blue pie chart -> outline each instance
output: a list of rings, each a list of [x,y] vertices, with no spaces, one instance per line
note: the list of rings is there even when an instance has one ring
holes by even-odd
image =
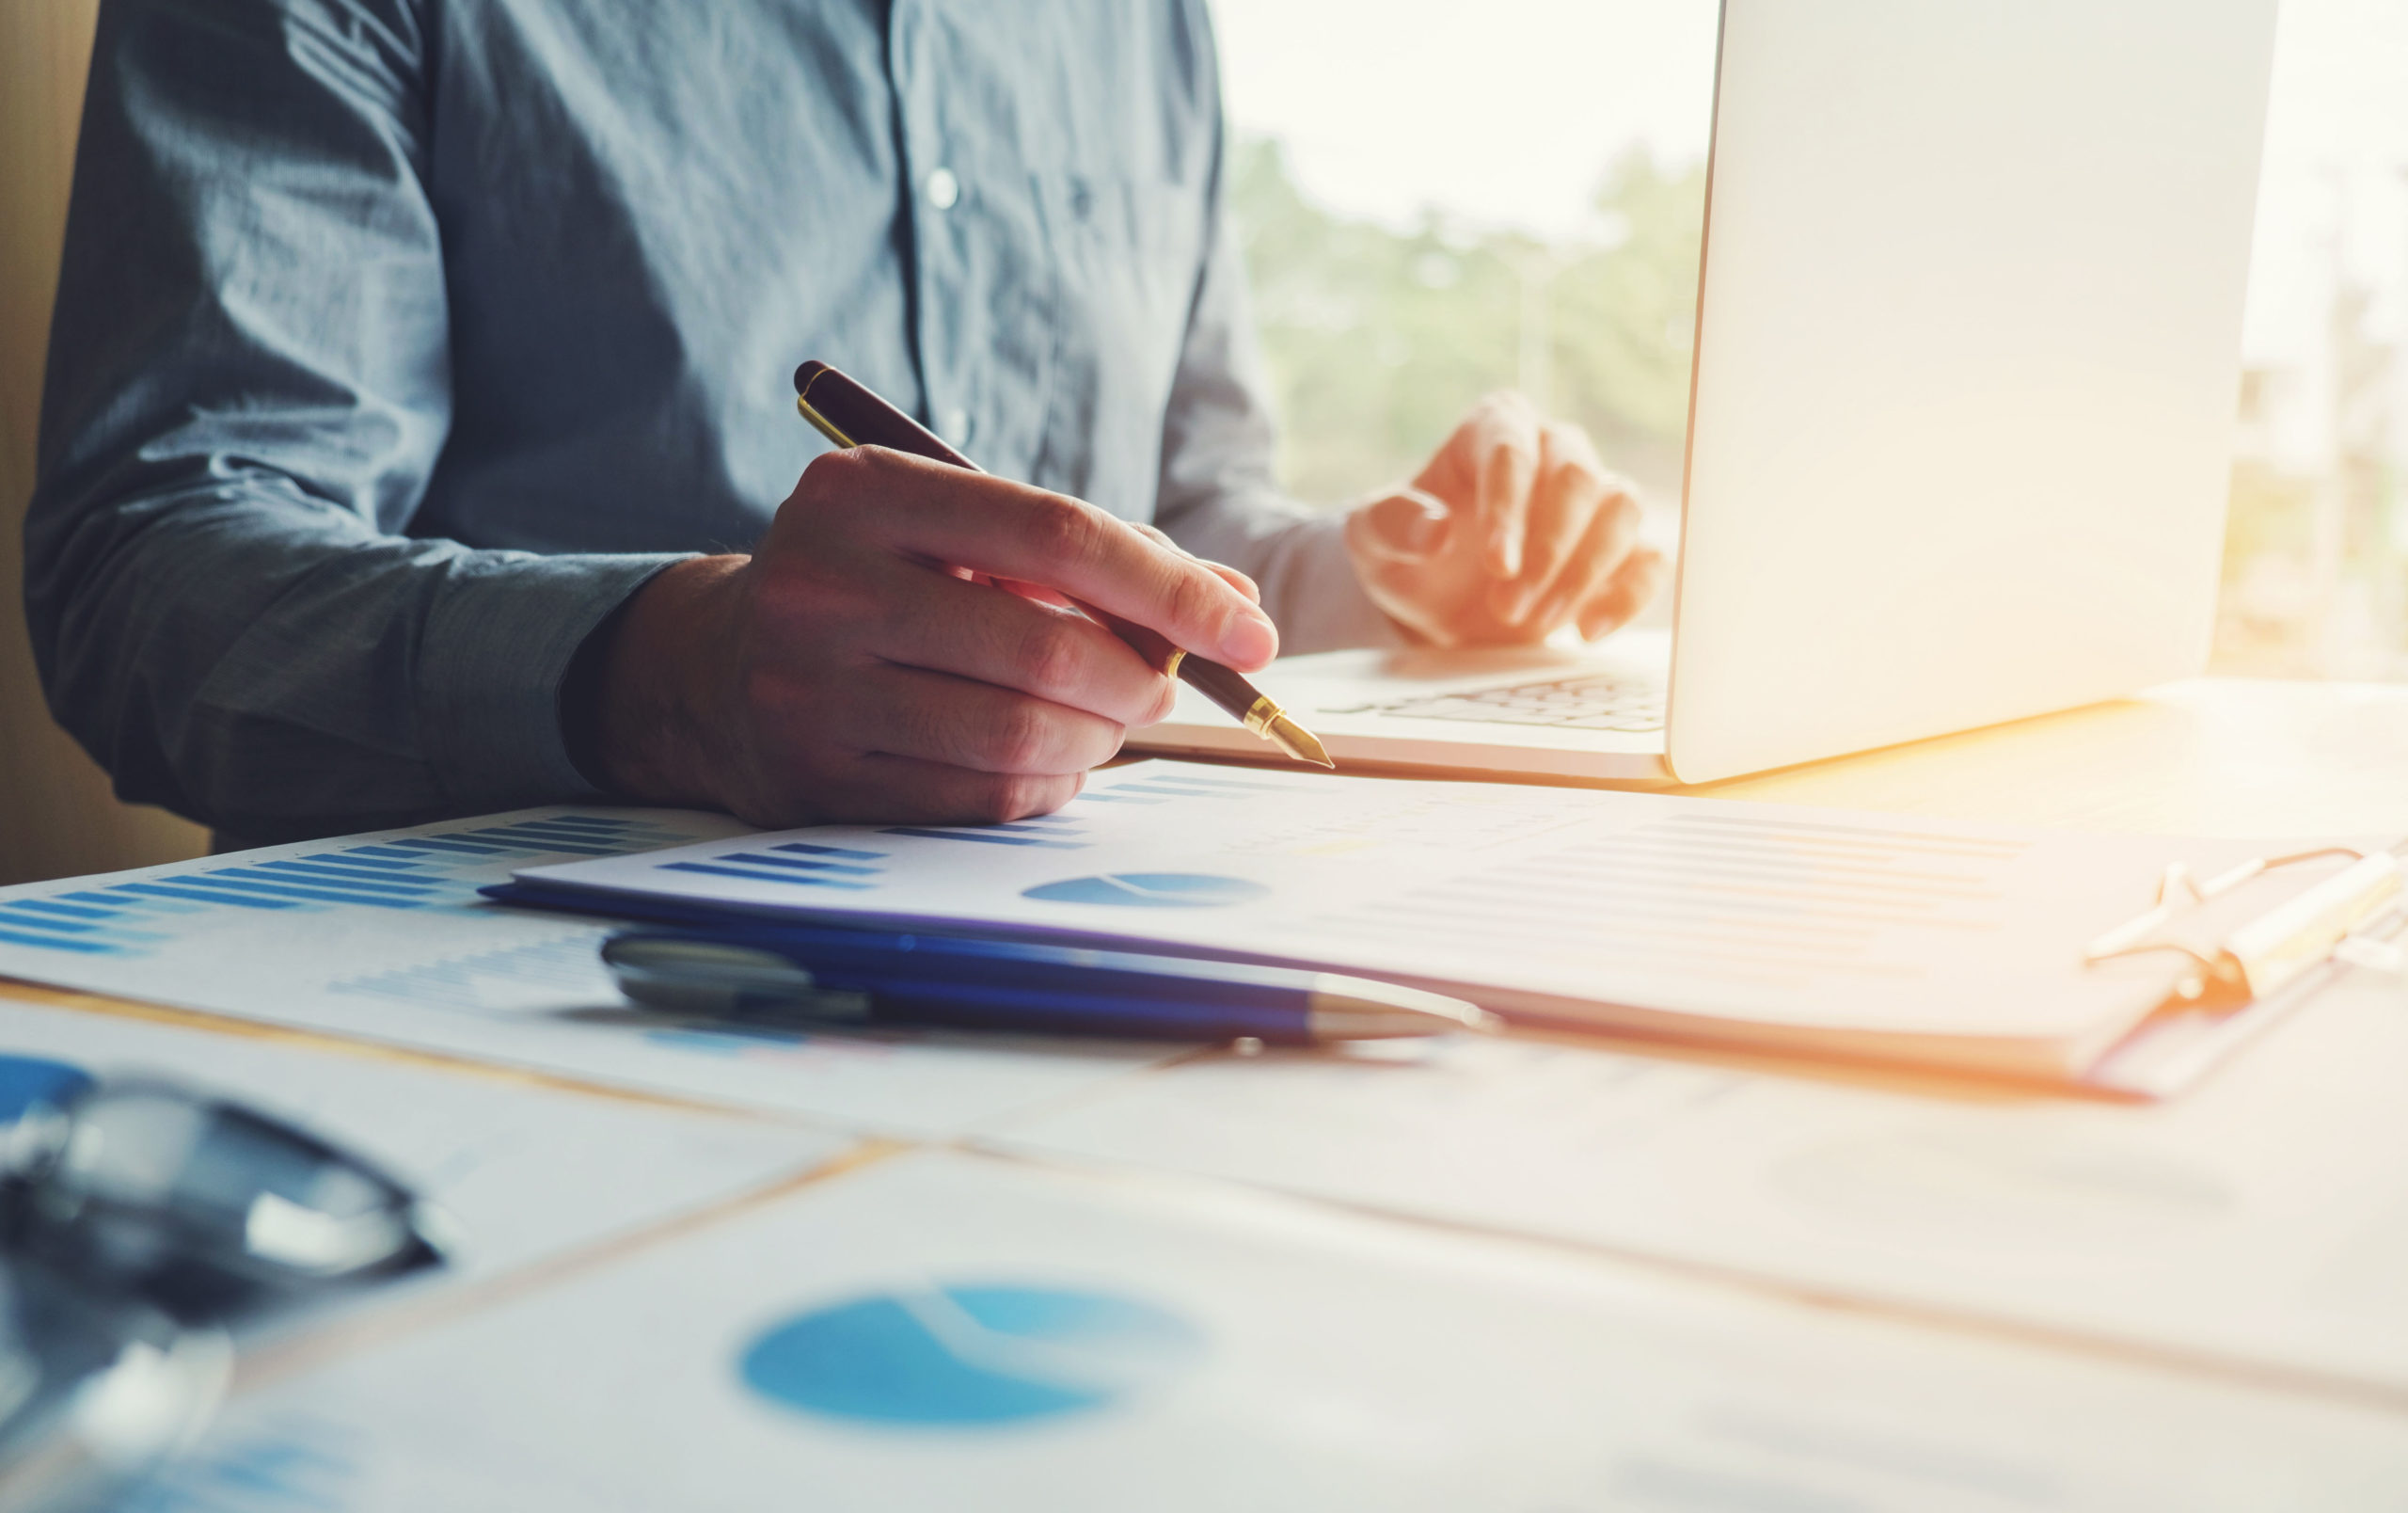
[[[1252,880],[1205,874],[1164,872],[1136,872],[1069,879],[1033,886],[1023,890],[1023,897],[1043,901],[1129,907],[1160,908],[1216,907],[1256,900],[1270,896],[1269,887]]]
[[[1203,1355],[1203,1336],[1192,1324],[1153,1303],[1100,1292],[1013,1285],[958,1285],[901,1290],[862,1297],[807,1312],[768,1329],[743,1352],[738,1370],[745,1386],[770,1404],[817,1417],[890,1425],[994,1426],[1105,1408],[1186,1370]]]
[[[65,1062],[40,1058],[0,1054],[0,1125],[15,1122],[37,1105],[61,1103],[89,1086],[93,1079],[79,1068]]]

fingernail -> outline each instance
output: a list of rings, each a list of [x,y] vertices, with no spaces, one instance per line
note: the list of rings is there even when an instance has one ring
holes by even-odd
[[[1276,654],[1277,632],[1269,619],[1259,613],[1240,613],[1231,616],[1219,640],[1219,649],[1223,660],[1240,666],[1250,666],[1267,662]]]

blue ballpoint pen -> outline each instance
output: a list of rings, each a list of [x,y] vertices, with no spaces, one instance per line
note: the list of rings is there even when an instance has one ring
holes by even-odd
[[[1497,1019],[1467,1002],[1423,991],[1336,974],[948,936],[734,923],[704,929],[630,931],[608,939],[601,952],[626,995],[647,1008],[715,1018],[804,1026],[902,1026],[1198,1041],[1249,1038],[1278,1044],[1418,1036],[1497,1028]]]

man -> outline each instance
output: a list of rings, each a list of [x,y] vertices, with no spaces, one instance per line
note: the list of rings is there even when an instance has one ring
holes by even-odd
[[[135,800],[161,804],[251,842],[594,795],[723,807],[752,820],[1004,819],[1057,807],[1132,727],[1167,712],[1168,684],[1091,621],[964,575],[991,573],[1085,599],[1246,670],[1278,646],[1255,590],[1295,650],[1396,640],[1500,641],[1620,624],[1655,592],[1664,565],[1635,538],[1637,511],[1579,435],[1500,398],[1470,416],[1409,490],[1323,520],[1278,498],[1238,256],[1224,213],[1218,73],[1202,0],[1058,0],[996,8],[911,0],[723,0],[705,7],[584,0],[106,0],[98,32],[51,353],[40,484],[27,521],[28,612],[52,708]],[[829,455],[793,412],[786,373],[811,356],[841,365],[981,459],[987,477],[881,452]]]

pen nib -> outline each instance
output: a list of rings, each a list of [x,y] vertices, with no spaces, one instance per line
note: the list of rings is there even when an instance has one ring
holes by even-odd
[[[1265,723],[1262,734],[1291,758],[1334,771],[1336,765],[1317,737],[1281,710]]]

